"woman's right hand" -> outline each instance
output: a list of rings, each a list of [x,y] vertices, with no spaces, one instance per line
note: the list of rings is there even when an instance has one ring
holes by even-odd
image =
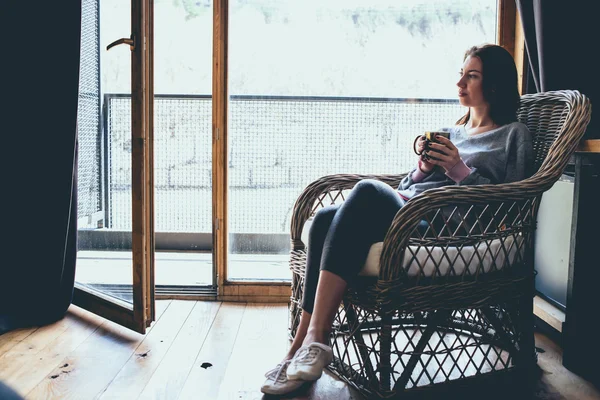
[[[435,167],[435,165],[429,162],[426,155],[424,151],[425,150],[426,140],[424,136],[421,136],[417,141],[416,148],[417,152],[421,154],[419,157],[420,160],[418,164],[419,169],[423,172],[428,174],[432,172]]]

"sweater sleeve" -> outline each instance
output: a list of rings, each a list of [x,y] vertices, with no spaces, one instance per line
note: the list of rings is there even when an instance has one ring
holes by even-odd
[[[414,168],[402,179],[398,187],[398,190],[405,190],[415,183],[416,183],[413,179],[413,174],[415,174],[418,168]]]
[[[398,187],[398,190],[405,190],[414,184],[422,182],[426,182],[430,180],[434,172],[428,173],[423,172],[418,166],[413,169],[403,178]]]
[[[470,173],[461,181],[455,183],[460,186],[467,185],[476,185],[491,184],[492,182],[490,179],[484,176],[479,173],[477,168],[470,168]]]

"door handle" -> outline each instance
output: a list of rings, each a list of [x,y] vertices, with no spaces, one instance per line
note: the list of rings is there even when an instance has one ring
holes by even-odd
[[[130,38],[122,38],[115,41],[111,43],[107,46],[107,50],[109,50],[114,47],[121,44],[128,44],[130,47],[130,49],[132,52],[135,48],[136,43],[135,42],[135,36],[132,34]]]

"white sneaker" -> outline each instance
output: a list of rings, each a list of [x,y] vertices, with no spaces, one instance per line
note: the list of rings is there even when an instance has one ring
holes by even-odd
[[[332,362],[333,358],[333,353],[331,347],[317,342],[315,342],[298,349],[294,356],[290,365],[287,370],[287,375],[289,379],[312,381],[319,379],[321,376],[325,366]]]
[[[261,388],[261,392],[267,394],[280,395],[292,392],[301,386],[306,382],[299,380],[290,380],[287,374],[287,370],[292,360],[288,360],[276,366],[276,367],[265,374],[266,379]]]

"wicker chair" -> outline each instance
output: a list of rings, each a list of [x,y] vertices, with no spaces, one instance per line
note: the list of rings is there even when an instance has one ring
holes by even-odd
[[[510,372],[535,370],[537,360],[533,332],[533,300],[534,294],[533,239],[541,195],[559,179],[583,134],[591,116],[591,103],[580,92],[563,90],[522,96],[517,118],[527,125],[534,137],[535,175],[520,182],[494,185],[453,186],[427,191],[409,201],[396,215],[383,243],[379,257],[374,245],[371,249],[379,268],[375,275],[361,277],[348,288],[334,322],[331,339],[335,357],[330,370],[369,397],[385,398],[406,396],[440,388],[446,389],[502,376],[514,377]],[[290,266],[293,273],[290,313],[290,335],[294,337],[299,322],[306,261],[306,247],[302,239],[305,224],[320,207],[342,201],[349,190],[361,179],[377,179],[396,187],[405,175],[330,175],[319,179],[307,186],[295,204],[291,225],[292,248]]]

